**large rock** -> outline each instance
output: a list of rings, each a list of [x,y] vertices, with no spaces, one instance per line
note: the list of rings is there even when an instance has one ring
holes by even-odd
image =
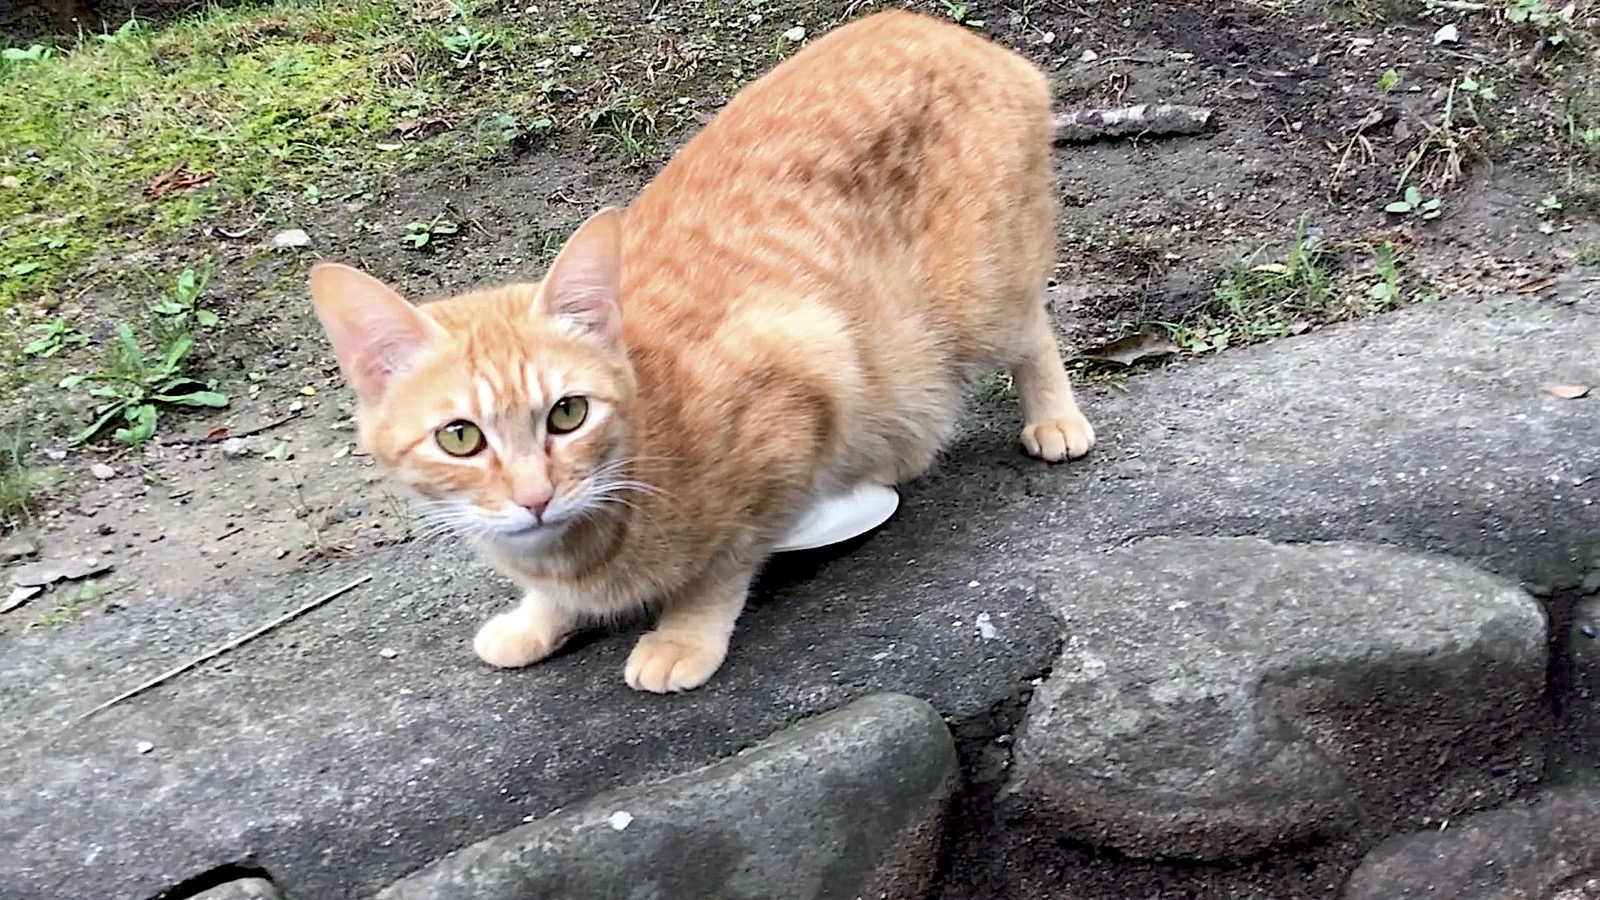
[[[1564,657],[1560,662],[1556,700],[1563,728],[1572,748],[1579,757],[1591,765],[1600,766],[1600,568],[1584,582],[1585,594],[1573,605],[1564,640],[1558,646]]]
[[[1239,860],[1274,848],[1339,834],[1362,820],[1399,820],[1406,815],[1446,816],[1499,803],[1542,775],[1548,727],[1545,703],[1546,635],[1540,606],[1516,586],[1453,561],[1358,545],[1286,546],[1251,538],[1154,538],[1109,552],[1065,556],[1044,575],[1043,595],[1061,615],[1064,644],[1050,676],[1035,693],[1016,741],[1013,777],[1003,802],[1016,819],[1074,839],[1145,857]]]
[[[653,784],[622,789],[468,847],[383,891],[376,900],[523,900],[548,897],[575,900],[645,897],[655,900],[821,900],[862,897],[889,900],[921,900],[933,884],[946,808],[959,781],[954,743],[936,711],[922,701],[902,695],[876,695],[787,730],[757,748],[711,767]]]
[[[1594,301],[1568,292],[1569,304],[1524,297],[1436,304],[1132,378],[1124,389],[1083,392],[1103,441],[1085,462],[1047,467],[1019,454],[1014,404],[979,407],[938,472],[907,488],[898,518],[847,555],[792,560],[765,582],[741,621],[726,668],[704,689],[679,697],[639,696],[620,679],[632,634],[603,637],[529,670],[493,671],[473,662],[469,641],[477,624],[513,593],[456,545],[405,545],[314,571],[241,584],[205,597],[155,597],[69,627],[0,636],[0,847],[0,898],[143,900],[192,877],[229,866],[259,865],[295,900],[363,896],[447,853],[607,790],[694,770],[758,742],[790,722],[884,690],[927,698],[973,754],[1012,727],[1032,679],[1049,669],[1061,631],[1035,593],[1037,563],[1150,535],[1256,534],[1279,541],[1364,540],[1467,558],[1504,575],[1558,587],[1580,576],[1600,552],[1600,507],[1583,487],[1600,467],[1600,420],[1590,399],[1561,401],[1539,390],[1546,381],[1600,381]],[[373,582],[222,657],[83,722],[78,713],[364,572]],[[1062,880],[1103,866],[1045,871],[979,844],[950,878],[1033,879],[1042,894],[1014,882],[975,897],[1152,897],[1136,883],[1074,894]],[[1268,898],[1306,896],[1275,885]]]
[[[1587,885],[1600,883],[1600,789],[1555,789],[1528,807],[1493,811],[1448,823],[1446,827],[1393,838],[1371,852],[1353,875],[1344,894],[1345,900],[1568,900],[1592,900]]]

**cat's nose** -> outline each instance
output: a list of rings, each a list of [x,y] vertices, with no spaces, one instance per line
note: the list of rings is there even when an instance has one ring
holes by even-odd
[[[553,489],[548,486],[535,488],[523,488],[515,492],[512,498],[513,502],[533,513],[538,520],[542,517],[552,498]]]

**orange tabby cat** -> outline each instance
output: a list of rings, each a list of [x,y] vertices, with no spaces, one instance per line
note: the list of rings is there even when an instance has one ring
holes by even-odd
[[[1046,79],[1030,62],[957,26],[906,12],[887,12],[836,29],[746,88],[672,161],[625,212],[604,209],[572,235],[541,282],[498,287],[416,307],[371,277],[343,265],[319,264],[309,277],[316,308],[357,399],[361,439],[384,469],[419,496],[421,516],[463,532],[526,593],[519,605],[490,619],[476,635],[475,652],[496,667],[522,667],[548,657],[579,626],[646,606],[660,610],[657,625],[639,640],[625,666],[625,681],[636,689],[665,693],[698,687],[720,667],[756,570],[810,503],[868,483],[894,485],[924,472],[951,434],[971,379],[1002,366],[1013,372],[1025,420],[1021,440],[1028,453],[1052,462],[1088,453],[1095,436],[1073,397],[1042,298],[1054,247],[1051,98]]]

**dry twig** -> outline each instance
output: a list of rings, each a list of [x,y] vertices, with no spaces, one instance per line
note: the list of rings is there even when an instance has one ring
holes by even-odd
[[[1139,104],[1133,106],[1104,109],[1086,109],[1058,113],[1055,117],[1055,141],[1060,142],[1088,142],[1101,139],[1131,136],[1157,136],[1195,134],[1203,131],[1210,124],[1212,109],[1202,107],[1168,104]]]
[[[80,722],[100,712],[157,686],[183,673],[242,645],[302,615],[371,580],[372,575],[368,574],[329,592],[283,615],[190,661],[165,672],[91,709],[79,716]]]

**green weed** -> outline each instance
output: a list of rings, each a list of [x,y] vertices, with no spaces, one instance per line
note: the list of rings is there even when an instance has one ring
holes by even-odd
[[[0,435],[0,529],[8,530],[23,525],[32,518],[36,491],[48,482],[44,473],[28,465],[24,455],[24,442],[18,432]]]
[[[85,444],[111,430],[113,440],[128,445],[139,446],[155,434],[162,408],[167,406],[220,408],[228,405],[230,398],[214,389],[214,383],[197,379],[185,373],[185,363],[194,345],[193,336],[186,334],[178,335],[153,359],[141,345],[128,325],[124,324],[117,329],[117,337],[108,365],[95,373],[69,375],[59,386],[69,390],[88,384],[87,394],[96,401],[93,422],[73,436],[72,444]]]
[[[1385,212],[1392,214],[1412,216],[1427,220],[1437,219],[1442,214],[1442,202],[1439,197],[1425,198],[1420,188],[1414,185],[1406,186],[1400,199],[1395,200],[1384,207]]]
[[[25,355],[37,358],[50,358],[71,347],[82,346],[88,343],[90,337],[74,328],[67,318],[58,316],[41,323],[28,326],[24,333],[30,338],[22,348]]]
[[[1167,331],[1179,346],[1189,353],[1206,353],[1302,333],[1313,327],[1383,311],[1406,300],[1397,248],[1386,243],[1371,251],[1372,274],[1364,280],[1342,273],[1349,263],[1318,236],[1304,227],[1281,253],[1264,247],[1223,278],[1205,305],[1181,323],[1153,323]]]

